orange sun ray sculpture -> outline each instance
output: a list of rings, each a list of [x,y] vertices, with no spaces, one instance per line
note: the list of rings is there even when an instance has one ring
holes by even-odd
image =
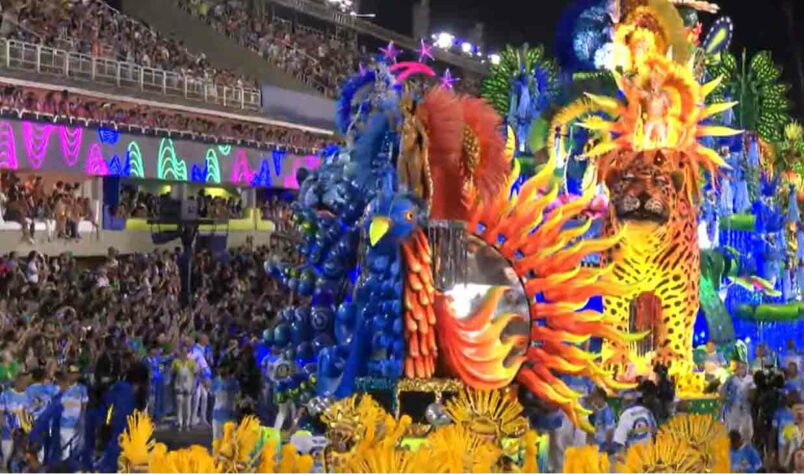
[[[436,295],[436,318],[439,353],[450,368],[468,385],[475,389],[490,390],[506,386],[515,379],[543,400],[562,408],[577,425],[590,429],[586,417],[590,412],[580,405],[580,394],[572,390],[559,378],[562,374],[588,377],[597,384],[612,389],[620,389],[628,387],[615,381],[600,367],[597,357],[582,347],[592,336],[625,343],[640,336],[618,332],[597,312],[583,309],[592,297],[620,293],[618,285],[604,278],[608,269],[582,266],[584,258],[609,248],[619,240],[617,236],[599,240],[577,240],[588,228],[588,222],[573,228],[566,228],[568,221],[577,219],[594,197],[590,194],[547,212],[547,207],[554,199],[556,191],[552,181],[555,163],[551,159],[541,171],[524,183],[519,193],[511,195],[511,187],[520,173],[516,164],[507,184],[493,199],[477,203],[468,221],[468,231],[493,247],[509,261],[521,281],[530,305],[530,330],[527,336],[503,336],[504,329],[513,321],[521,321],[524,317],[514,314],[491,315],[503,290],[492,289],[479,309],[467,319],[444,316],[449,310],[448,296]]]

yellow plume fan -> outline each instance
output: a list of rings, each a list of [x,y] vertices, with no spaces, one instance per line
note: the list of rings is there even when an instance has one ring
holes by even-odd
[[[669,0],[648,0],[647,5],[637,7],[626,19],[625,23],[634,23],[642,27],[647,27],[659,34],[664,41],[664,47],[672,50],[673,59],[678,63],[684,64],[688,62],[691,50],[683,20],[674,5]]]
[[[789,142],[794,143],[803,139],[804,137],[804,129],[800,123],[794,121],[786,125],[784,129],[784,134],[785,140]]]
[[[165,452],[162,448],[156,453],[149,466],[149,471],[156,473],[217,473],[222,472],[220,466],[216,464],[214,460],[206,449],[201,446],[195,445],[188,448],[175,451]]]
[[[268,474],[277,472],[275,459],[276,453],[276,448],[275,443],[271,441],[272,442],[266,442],[261,451],[260,456],[260,461],[257,468],[257,472]]]
[[[528,425],[527,420],[521,416],[523,408],[516,398],[510,394],[499,390],[485,391],[467,389],[448,401],[445,408],[456,424],[462,425],[472,432],[476,434],[499,443],[503,437],[520,437],[526,432]]]
[[[529,430],[523,438],[524,452],[524,458],[521,472],[524,473],[534,474],[538,473],[538,435],[534,430]]]
[[[699,464],[699,456],[685,443],[679,443],[672,438],[660,435],[652,442],[633,445],[626,451],[624,462],[617,464],[617,472],[638,474],[645,473],[665,473],[669,472],[682,473],[695,473]]]
[[[517,146],[515,133],[512,126],[507,126],[506,142],[504,152],[504,156],[508,158],[509,161],[512,161],[515,155]]]
[[[162,443],[156,443],[152,449],[148,468],[148,472],[170,472],[167,468],[167,459],[168,451],[166,445]]]
[[[309,473],[313,466],[313,460],[311,456],[307,455],[299,455],[295,447],[291,444],[285,444],[281,450],[281,458],[278,465],[278,472],[285,473]]]
[[[224,424],[222,436],[218,439],[213,441],[212,446],[214,455],[218,462],[222,464],[224,470],[227,471],[234,469],[238,450],[235,434],[236,426],[235,422],[228,422]]]
[[[148,465],[151,451],[154,446],[153,433],[153,425],[149,416],[141,411],[136,411],[131,415],[127,417],[127,428],[125,432],[120,435],[119,441],[121,452],[119,463],[128,470],[146,466]]]
[[[237,445],[237,462],[242,463],[249,464],[253,462],[256,454],[256,449],[260,438],[261,430],[259,420],[254,416],[247,416],[238,424],[235,434]]]
[[[736,102],[721,102],[706,106],[701,113],[700,119],[702,120],[718,114],[722,113],[731,109],[739,103]]]
[[[607,473],[611,472],[610,462],[607,454],[600,452],[597,446],[588,445],[579,447],[571,447],[566,449],[564,457],[563,473]]]
[[[393,446],[379,445],[368,450],[359,456],[351,456],[338,472],[357,473],[407,473],[420,472],[413,460],[413,455],[409,452],[400,450]]]
[[[692,451],[696,452],[700,460],[699,470],[709,472],[728,472],[714,470],[715,466],[729,467],[729,440],[727,430],[723,424],[706,415],[688,414],[682,414],[674,417],[660,429],[660,434],[674,440],[678,443],[686,443]]]
[[[424,446],[417,451],[418,462],[422,464],[428,471],[447,473],[462,473],[466,472],[479,473],[490,472],[502,453],[500,448],[489,442],[485,441],[462,425],[451,425],[438,429],[428,436]]]

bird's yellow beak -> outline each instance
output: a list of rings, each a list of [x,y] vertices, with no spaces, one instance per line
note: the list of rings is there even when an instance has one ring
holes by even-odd
[[[391,224],[391,220],[387,217],[381,216],[377,216],[372,219],[369,229],[369,238],[371,246],[375,246],[389,230]]]

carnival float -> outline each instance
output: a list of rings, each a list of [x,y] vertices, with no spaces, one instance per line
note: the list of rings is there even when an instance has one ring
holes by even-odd
[[[717,395],[708,394],[699,345],[712,339],[729,360],[742,358],[760,342],[781,348],[787,337],[803,338],[804,238],[800,217],[804,174],[804,132],[789,117],[786,89],[769,54],[729,53],[733,24],[710,2],[682,0],[578,0],[568,9],[558,28],[556,60],[540,47],[507,48],[482,85],[482,99],[456,93],[449,73],[439,79],[426,60],[401,62],[393,45],[343,84],[337,106],[337,131],[344,142],[321,151],[322,165],[303,180],[294,207],[298,261],[266,263],[266,272],[287,286],[290,296],[277,324],[266,331],[277,417],[269,429],[250,418],[228,426],[211,451],[196,447],[172,452],[152,441],[148,417],[133,416],[122,442],[121,469],[131,472],[535,472],[546,440],[530,426],[524,404],[558,407],[578,427],[589,430],[589,410],[575,385],[580,378],[606,390],[616,404],[618,392],[651,375],[656,364],[667,366],[688,413],[672,417],[651,443],[630,448],[615,466],[593,446],[566,453],[565,472],[728,472],[728,434],[717,420]],[[302,455],[290,438],[300,433],[320,444]]]

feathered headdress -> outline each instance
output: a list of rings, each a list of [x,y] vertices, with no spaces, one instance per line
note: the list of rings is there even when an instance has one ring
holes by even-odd
[[[448,401],[445,408],[456,424],[463,426],[475,434],[498,442],[507,437],[521,437],[527,430],[528,424],[526,419],[521,416],[523,408],[516,398],[509,393],[505,393],[499,390],[484,391],[467,389]]]
[[[647,74],[630,79],[615,73],[615,79],[626,101],[589,94],[586,95],[600,110],[618,119],[609,121],[597,116],[589,117],[582,123],[584,127],[609,133],[614,139],[609,142],[603,142],[587,153],[588,157],[599,157],[599,179],[603,181],[609,170],[618,166],[619,151],[640,151],[660,148],[674,151],[681,160],[678,164],[685,174],[689,194],[698,194],[699,168],[703,168],[715,176],[720,168],[729,168],[717,152],[701,144],[699,138],[714,136],[732,136],[742,132],[727,127],[700,125],[703,120],[733,107],[736,102],[726,102],[704,106],[705,98],[720,84],[720,78],[702,86],[698,84],[689,67],[674,62],[666,57],[655,55],[645,60]],[[644,111],[656,94],[662,94],[662,100],[669,101],[667,113],[663,118],[666,126],[666,135],[663,143],[652,143],[644,137],[647,121],[655,118],[646,118]]]

